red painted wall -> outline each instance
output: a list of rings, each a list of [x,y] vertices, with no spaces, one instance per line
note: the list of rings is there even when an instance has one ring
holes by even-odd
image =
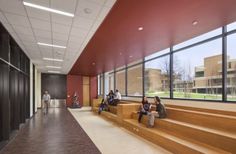
[[[96,98],[97,98],[97,93],[98,95],[97,88],[98,90],[97,80],[97,76],[93,77],[90,77],[90,103],[92,103],[92,100]]]
[[[72,99],[74,95],[74,94],[76,91],[79,97],[79,101],[82,105],[83,103],[83,80],[82,76],[76,75],[67,75],[67,99],[66,104],[67,106],[71,106],[72,104]]]

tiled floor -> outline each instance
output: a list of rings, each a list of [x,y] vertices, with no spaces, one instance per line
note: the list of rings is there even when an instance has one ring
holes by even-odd
[[[37,114],[31,119],[28,122],[19,132],[15,139],[12,140],[0,153],[1,154],[99,154],[100,152],[76,121],[73,117],[65,107],[59,108],[49,108],[49,115],[44,115],[39,109]]]
[[[82,110],[80,109],[69,109],[81,126],[96,145],[103,154],[167,154],[171,153],[162,148],[147,141],[128,131],[121,127],[116,126],[118,125],[113,125],[112,123],[107,121],[91,112],[90,113],[90,108],[83,108]]]

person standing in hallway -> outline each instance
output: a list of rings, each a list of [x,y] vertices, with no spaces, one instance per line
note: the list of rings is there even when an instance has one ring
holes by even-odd
[[[44,114],[47,114],[48,113],[48,109],[51,98],[49,93],[47,92],[49,91],[45,91],[45,92],[42,99],[43,101],[43,110]]]

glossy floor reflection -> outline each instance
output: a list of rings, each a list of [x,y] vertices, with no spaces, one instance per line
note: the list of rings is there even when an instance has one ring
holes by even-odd
[[[100,153],[100,152],[77,122],[65,107],[63,102],[57,102],[57,107],[52,107],[52,103],[48,115],[44,115],[41,110],[38,110],[37,114],[25,124],[23,128],[19,132],[17,136],[7,145],[0,152],[0,154],[60,154],[96,154]]]

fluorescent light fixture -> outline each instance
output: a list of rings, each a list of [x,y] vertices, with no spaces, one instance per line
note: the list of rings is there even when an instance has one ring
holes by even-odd
[[[50,68],[61,69],[61,67],[55,66],[47,66],[45,67]]]
[[[48,58],[43,58],[43,60],[54,61],[62,62],[63,60],[62,59],[58,59]]]
[[[60,73],[60,71],[47,71],[50,73]]]
[[[23,1],[23,3],[26,7],[27,6],[39,9],[46,11],[49,11],[50,12],[59,14],[71,17],[74,17],[74,14],[66,12],[65,12],[58,10],[46,7],[31,3]]]
[[[44,46],[48,46],[52,47],[61,48],[65,49],[67,47],[58,45],[44,43],[39,42],[36,44]]]

